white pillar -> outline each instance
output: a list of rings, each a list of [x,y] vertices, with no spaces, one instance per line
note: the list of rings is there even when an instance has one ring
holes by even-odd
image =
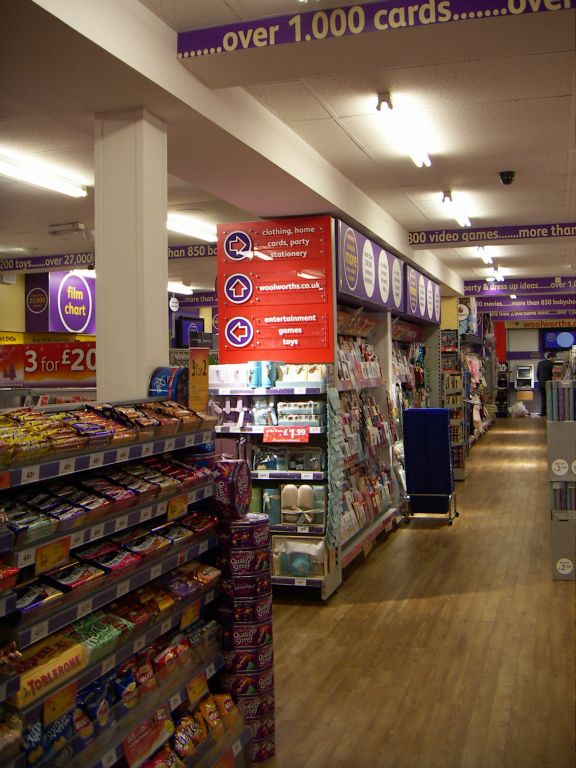
[[[150,375],[155,367],[168,364],[168,338],[167,267],[168,247],[166,225],[167,203],[167,139],[165,125],[143,109],[129,112],[98,115],[95,122],[95,237],[97,288],[97,398],[102,401],[135,399],[147,396]]]

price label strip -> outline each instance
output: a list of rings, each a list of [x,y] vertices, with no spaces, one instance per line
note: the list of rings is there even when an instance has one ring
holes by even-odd
[[[182,494],[184,495],[177,496],[173,498],[168,502],[167,519],[169,521],[175,520],[182,517],[186,514],[188,507],[188,494]]]
[[[39,480],[40,468],[37,464],[36,466],[27,467],[22,470],[21,481],[20,480],[21,485],[27,484],[35,482]]]
[[[189,703],[194,704],[205,696],[208,691],[208,686],[206,674],[204,671],[195,676],[187,685],[186,687]]]
[[[201,603],[198,601],[188,606],[183,610],[180,622],[180,629],[183,630],[185,629],[198,619],[200,615]]]
[[[44,545],[36,549],[35,566],[35,574],[43,573],[58,567],[67,563],[69,559],[70,547],[71,541],[70,536]]]
[[[77,682],[72,682],[64,688],[46,699],[43,704],[43,722],[45,726],[53,723],[75,707],[77,698]]]

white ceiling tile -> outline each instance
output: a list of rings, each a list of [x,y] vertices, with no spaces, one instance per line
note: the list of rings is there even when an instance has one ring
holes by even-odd
[[[270,85],[254,86],[247,89],[255,98],[282,120],[289,123],[302,120],[318,119],[327,118],[329,114],[319,101],[302,82],[298,81]]]

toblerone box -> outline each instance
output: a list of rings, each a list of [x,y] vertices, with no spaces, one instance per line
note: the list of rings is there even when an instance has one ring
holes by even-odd
[[[61,635],[54,635],[31,646],[22,651],[22,655],[17,664],[17,671],[20,675],[20,690],[10,700],[15,707],[23,708],[41,696],[77,675],[87,664],[87,657],[85,649],[82,645]]]

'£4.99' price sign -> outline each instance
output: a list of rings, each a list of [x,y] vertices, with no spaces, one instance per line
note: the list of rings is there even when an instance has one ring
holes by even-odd
[[[47,386],[51,384],[59,386],[95,386],[96,380],[96,351],[94,342],[68,342],[64,343],[24,344],[24,385],[29,386]]]
[[[263,443],[309,443],[310,426],[264,426]]]

